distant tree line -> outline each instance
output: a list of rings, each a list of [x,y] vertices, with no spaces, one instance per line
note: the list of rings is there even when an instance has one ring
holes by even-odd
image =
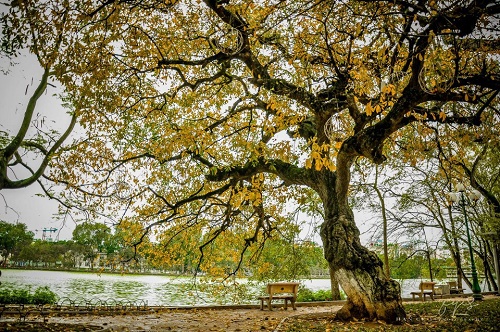
[[[73,268],[88,267],[93,269],[96,262],[101,267],[108,267],[112,269],[122,268],[129,260],[131,249],[123,244],[119,233],[113,233],[110,227],[104,224],[87,222],[77,225],[73,232],[71,240],[55,241],[50,241],[34,238],[34,233],[28,230],[25,224],[21,223],[12,224],[4,221],[0,221],[0,250],[2,266],[47,267]]]
[[[175,260],[165,260],[162,255],[160,260],[154,253],[164,252],[163,246],[159,243],[150,243],[147,250],[135,250],[127,240],[127,232],[120,229],[113,229],[104,224],[87,222],[78,224],[72,234],[72,240],[52,241],[34,239],[34,233],[28,230],[25,224],[20,223],[14,224],[0,220],[0,248],[2,266],[42,268],[60,268],[67,269],[82,268],[116,270],[128,270],[142,272],[147,272],[153,270],[181,274],[191,274],[205,271],[195,271],[197,266],[196,258],[186,254],[182,251],[170,252],[170,256],[176,256]],[[265,249],[260,252],[254,266],[241,272],[245,275],[260,280],[285,279],[294,280],[305,277],[328,275],[328,269],[327,264],[323,257],[323,251],[321,247],[312,241],[303,241],[295,243],[291,243],[283,239],[274,239],[268,241]],[[228,268],[229,264],[222,259],[215,264],[221,269]],[[223,256],[230,253],[231,247],[219,248]],[[179,243],[180,247],[188,243]],[[192,238],[188,238],[192,242],[196,241]],[[198,243],[190,243],[196,247]]]
[[[34,233],[27,230],[26,225],[21,223],[13,224],[0,220],[0,248],[4,267],[7,263],[6,256],[10,266],[54,268],[55,267],[70,269],[83,267],[116,270],[120,269],[145,271],[154,270],[183,274],[192,274],[196,268],[196,260],[188,255],[179,255],[175,261],[160,260],[150,253],[163,251],[160,244],[151,243],[148,252],[134,252],[133,248],[126,242],[124,232],[119,230],[114,231],[105,224],[95,223],[86,223],[78,224],[73,232],[71,240],[59,241],[47,241],[34,238]],[[323,257],[322,247],[311,241],[291,243],[281,239],[270,239],[251,268],[241,272],[258,280],[289,279],[298,279],[303,277],[328,276],[328,266]],[[429,278],[432,270],[433,277],[439,279],[446,278],[446,266],[453,266],[453,259],[427,258],[424,251],[420,254],[411,254],[389,255],[392,277],[396,279],[408,279]],[[223,269],[228,266],[223,259],[216,265]],[[230,248],[219,248],[221,252],[229,253]]]

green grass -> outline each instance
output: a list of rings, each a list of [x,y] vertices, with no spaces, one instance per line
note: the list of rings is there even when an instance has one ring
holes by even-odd
[[[388,325],[381,322],[338,322],[333,319],[333,315],[329,314],[303,315],[290,320],[283,331],[292,332],[311,332],[358,331],[364,331],[368,332],[381,331],[430,331],[434,332],[447,331],[498,331],[500,320],[500,299],[496,298],[478,302],[464,302],[452,301],[440,302],[431,302],[410,304],[406,304],[407,320],[404,325]]]

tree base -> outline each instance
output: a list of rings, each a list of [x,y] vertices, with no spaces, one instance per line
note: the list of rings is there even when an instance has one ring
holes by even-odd
[[[403,307],[400,292],[400,286],[396,281],[386,278],[381,269],[377,275],[370,275],[361,270],[349,271],[343,269],[339,269],[336,274],[348,296],[347,303],[337,313],[337,319],[344,321],[359,320],[364,319],[370,321],[375,321],[380,320],[390,324],[402,324],[406,318],[406,314]]]
[[[373,313],[368,312],[365,310],[360,310],[360,306],[355,306],[353,302],[348,301],[336,314],[336,318],[337,320],[346,322],[351,321],[367,320],[368,321],[383,321],[389,324],[399,325],[403,324],[406,318],[406,314],[403,308],[396,303],[394,305],[389,303],[380,304],[379,308]]]

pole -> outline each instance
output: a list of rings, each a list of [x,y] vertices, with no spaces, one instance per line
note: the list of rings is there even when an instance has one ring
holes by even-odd
[[[461,202],[466,228],[467,237],[470,256],[473,284],[472,283],[473,301],[479,301],[483,300],[483,296],[482,296],[480,287],[476,268],[474,258],[471,242],[470,234],[466,209],[466,204],[464,194],[465,193],[461,192]]]
[[[500,296],[500,271],[499,254],[498,245],[495,241],[493,244],[494,262],[497,279],[497,296]]]

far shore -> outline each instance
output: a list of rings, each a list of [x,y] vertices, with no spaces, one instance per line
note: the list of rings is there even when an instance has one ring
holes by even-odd
[[[181,277],[189,278],[198,277],[202,277],[206,276],[202,273],[199,273],[195,276],[189,273],[179,273],[168,271],[144,271],[122,270],[114,270],[99,268],[94,268],[93,270],[89,268],[67,268],[63,267],[23,266],[8,266],[4,267],[0,267],[0,271],[3,270],[40,270],[47,271],[70,272],[100,274],[137,275],[153,275],[158,276]],[[299,280],[322,279],[330,279],[329,275],[316,275],[314,276],[304,276],[299,278]]]

